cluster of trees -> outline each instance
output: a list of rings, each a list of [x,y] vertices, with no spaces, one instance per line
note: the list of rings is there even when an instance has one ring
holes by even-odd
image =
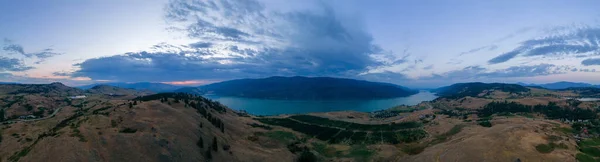
[[[407,129],[423,127],[421,123],[412,121],[408,122],[404,122],[387,124],[363,124],[341,121],[337,120],[333,120],[326,118],[308,115],[297,115],[289,117],[292,119],[307,123],[324,126],[330,127],[345,128],[346,130],[365,131],[393,131],[403,129]]]
[[[403,127],[404,129],[399,131],[391,129],[393,125],[381,126],[373,125],[373,127],[379,129],[365,129],[364,124],[359,127],[348,128],[353,124],[349,122],[339,123],[344,121],[335,121],[331,123],[327,123],[322,120],[318,120],[312,121],[307,124],[295,121],[302,118],[302,122],[307,122],[310,117],[297,116],[293,121],[291,118],[258,118],[257,120],[266,124],[286,127],[291,129],[314,137],[320,140],[327,141],[330,143],[339,143],[345,141],[352,143],[363,143],[370,144],[382,142],[396,144],[402,142],[411,142],[419,140],[426,137],[427,133],[421,129],[407,129]],[[409,128],[413,128],[412,124]],[[356,129],[358,128],[363,128],[363,129]],[[313,119],[320,118],[318,117]]]
[[[539,113],[544,114],[547,118],[554,119],[580,120],[597,119],[597,113],[595,110],[576,108],[563,108],[559,106],[555,103],[551,102],[547,105],[537,105],[533,106],[525,105],[514,102],[509,102],[506,101],[502,102],[492,102],[486,105],[477,112],[480,117],[488,117],[494,114],[499,113]]]

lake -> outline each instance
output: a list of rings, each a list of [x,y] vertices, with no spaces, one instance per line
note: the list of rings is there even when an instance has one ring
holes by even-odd
[[[428,91],[420,91],[419,93],[407,97],[403,97],[386,99],[354,100],[283,100],[261,99],[234,97],[224,97],[211,95],[203,96],[218,101],[232,109],[239,110],[246,110],[248,113],[256,115],[268,115],[291,114],[298,114],[316,112],[325,112],[349,110],[365,112],[369,112],[386,109],[399,105],[415,105],[424,101],[430,101],[436,99],[436,95]]]

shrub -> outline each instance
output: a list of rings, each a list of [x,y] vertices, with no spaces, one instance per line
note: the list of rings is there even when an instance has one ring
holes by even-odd
[[[314,154],[309,151],[303,151],[300,155],[297,161],[300,162],[316,162],[317,160],[317,158]]]
[[[492,125],[490,121],[488,120],[484,121],[478,122],[478,124],[484,127],[492,127]]]
[[[137,129],[129,128],[125,128],[121,130],[120,129],[120,133],[133,133],[137,132]]]
[[[555,148],[550,145],[542,144],[538,144],[540,145],[536,145],[535,147],[538,152],[543,153],[549,153],[553,151],[554,149]]]

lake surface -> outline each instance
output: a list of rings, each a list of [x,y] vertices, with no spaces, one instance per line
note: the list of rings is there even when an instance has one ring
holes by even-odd
[[[211,95],[203,96],[215,100],[235,110],[246,110],[248,113],[256,115],[268,115],[291,114],[295,114],[317,112],[325,112],[349,110],[365,112],[369,112],[386,109],[399,105],[415,105],[424,101],[430,101],[437,98],[433,93],[426,91],[421,91],[414,95],[406,97],[383,99],[359,100],[282,100],[260,99],[233,97],[224,97]]]

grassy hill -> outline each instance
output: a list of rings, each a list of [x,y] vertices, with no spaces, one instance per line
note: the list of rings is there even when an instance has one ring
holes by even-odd
[[[476,97],[484,94],[482,93],[486,93],[494,91],[499,91],[511,93],[516,93],[527,92],[530,90],[523,86],[515,84],[493,83],[486,83],[474,82],[472,83],[459,83],[455,84],[445,87],[443,87],[433,90],[438,96],[446,98],[460,98],[468,96],[472,97]]]

